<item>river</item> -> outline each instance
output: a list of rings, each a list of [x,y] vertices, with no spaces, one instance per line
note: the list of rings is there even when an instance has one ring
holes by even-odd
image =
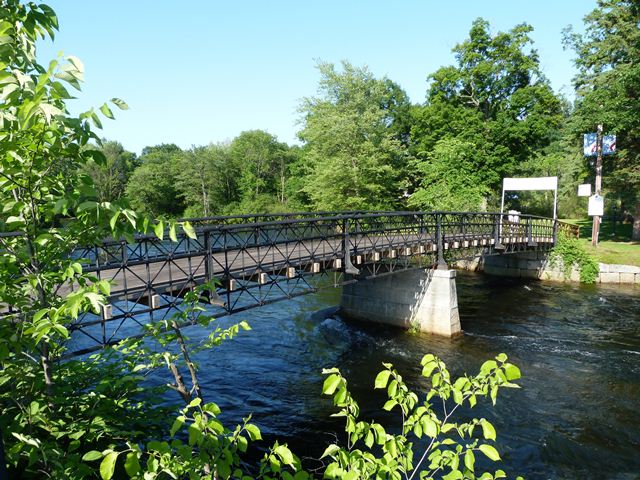
[[[346,321],[326,311],[339,303],[340,289],[326,289],[319,293],[259,308],[218,321],[222,324],[247,319],[254,329],[211,351],[199,354],[205,397],[216,402],[223,408],[223,419],[228,426],[251,413],[267,439],[284,441],[311,466],[333,437],[332,432],[341,431],[343,424],[329,415],[334,411],[330,399],[321,395],[322,367],[340,367],[362,408],[362,419],[379,418],[384,398],[371,387],[382,362],[392,362],[410,385],[418,390],[423,383],[418,362],[426,352],[440,355],[454,374],[475,373],[483,361],[503,351],[522,370],[521,389],[502,389],[495,407],[484,401],[470,413],[492,420],[498,433],[497,445],[503,457],[502,467],[512,477],[519,473],[529,479],[572,479],[581,478],[640,479],[640,288],[629,286],[584,286],[509,279],[459,272],[457,284],[463,335],[452,339],[405,332],[391,327]],[[195,329],[187,332],[195,342],[203,333]]]

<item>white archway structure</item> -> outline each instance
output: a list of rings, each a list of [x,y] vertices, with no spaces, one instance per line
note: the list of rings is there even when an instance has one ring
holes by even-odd
[[[557,220],[557,202],[558,176],[552,177],[540,177],[518,178],[503,178],[503,185],[501,207],[501,214],[503,214],[504,207],[505,191],[529,191],[554,190],[554,200],[553,219]]]

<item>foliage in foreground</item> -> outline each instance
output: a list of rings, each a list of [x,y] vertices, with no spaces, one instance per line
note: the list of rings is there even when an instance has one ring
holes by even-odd
[[[420,395],[410,390],[398,372],[389,364],[376,376],[374,388],[386,390],[388,399],[382,409],[398,413],[399,425],[384,426],[380,423],[360,420],[360,407],[348,389],[347,381],[336,368],[324,370],[323,394],[332,396],[334,405],[340,409],[334,415],[345,419],[345,442],[328,445],[323,455],[322,478],[351,480],[372,478],[400,480],[423,479],[492,479],[507,478],[503,470],[486,470],[491,462],[500,461],[500,456],[492,441],[496,440],[496,429],[487,419],[479,418],[459,421],[454,415],[460,407],[473,408],[479,399],[489,397],[495,405],[499,388],[518,388],[514,381],[521,377],[517,366],[507,362],[507,356],[502,354],[484,363],[476,376],[465,375],[453,380],[443,361],[429,353],[422,358],[422,376],[426,378],[427,390]],[[102,450],[91,450],[82,456],[84,464],[93,465],[103,480],[116,476],[134,479],[174,478],[227,479],[276,478],[301,480],[314,477],[314,473],[304,470],[298,457],[285,445],[276,443],[268,449],[257,468],[246,465],[241,459],[250,442],[262,440],[260,429],[248,419],[230,430],[219,421],[220,408],[214,403],[204,403],[198,396],[188,404],[174,421],[167,438],[139,443],[113,444]]]
[[[462,406],[474,407],[479,398],[490,397],[494,405],[500,388],[518,388],[513,381],[520,378],[520,371],[516,366],[507,362],[507,356],[502,354],[484,363],[476,376],[465,375],[453,380],[443,361],[430,353],[422,358],[422,374],[432,385],[422,397],[412,392],[390,363],[375,378],[375,389],[386,389],[388,398],[382,409],[388,411],[397,411],[401,420],[399,430],[393,426],[386,429],[380,423],[361,421],[359,405],[347,390],[347,382],[337,369],[324,370],[326,377],[322,392],[333,396],[333,404],[340,408],[336,416],[345,417],[346,445],[331,444],[322,455],[331,460],[324,472],[324,478],[348,479],[367,478],[411,479],[418,475],[420,479],[442,478],[447,480],[460,479],[482,479],[507,478],[502,470],[481,472],[486,462],[478,461],[483,467],[476,466],[476,454],[480,453],[491,461],[500,461],[499,453],[489,441],[496,440],[496,432],[492,424],[484,418],[461,421],[455,421],[454,413]]]

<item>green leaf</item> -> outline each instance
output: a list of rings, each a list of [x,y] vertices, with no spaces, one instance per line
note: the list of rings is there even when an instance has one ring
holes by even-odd
[[[114,105],[116,105],[119,109],[124,110],[128,110],[129,108],[128,104],[122,100],[118,98],[112,98],[111,101]]]
[[[375,383],[374,388],[379,389],[386,388],[391,372],[390,370],[384,370],[380,372],[379,372],[375,379]]]
[[[102,480],[110,480],[114,474],[115,466],[119,452],[111,451],[104,457],[100,465],[99,469]]]
[[[260,430],[259,429],[256,425],[251,424],[247,424],[245,427],[252,441],[260,440],[262,439]]]
[[[217,404],[210,402],[206,404],[202,407],[204,411],[210,413],[215,416],[219,415],[221,412],[221,410]]]
[[[425,377],[429,377],[437,366],[438,365],[436,361],[430,361],[426,363],[425,363],[422,370],[422,375]]]
[[[155,235],[161,240],[163,240],[164,236],[164,222],[160,219],[154,227],[153,226]]]
[[[505,373],[507,380],[512,381],[510,380],[515,380],[521,378],[521,374],[520,369],[516,366],[512,364],[508,363],[504,364]]]
[[[444,480],[459,480],[463,479],[463,475],[461,474],[463,473],[456,469],[445,475],[441,478]]]
[[[171,429],[170,430],[170,434],[172,437],[175,436],[176,432],[181,429],[184,424],[184,417],[180,416],[181,417],[176,418],[172,425]]]
[[[325,458],[325,457],[333,455],[340,450],[340,449],[339,445],[331,444],[326,448],[324,452],[320,458]]]
[[[275,448],[274,452],[278,455],[283,463],[287,465],[293,465],[294,461],[294,458],[292,453],[286,445],[280,445]]]
[[[483,363],[480,369],[480,373],[486,374],[497,367],[497,363],[493,360],[488,360]]]
[[[421,420],[422,428],[423,426],[423,431],[427,436],[431,438],[435,438],[438,434],[438,429],[437,425],[434,420],[424,415]]]
[[[176,226],[174,222],[170,223],[169,232],[169,236],[171,240],[171,241],[176,242],[178,241],[176,231]]]
[[[465,453],[464,460],[465,467],[471,471],[472,473],[474,470],[475,460],[475,456],[472,450],[468,449]]]
[[[70,55],[66,57],[66,58],[75,68],[78,73],[83,73],[84,71],[84,65],[82,61],[79,58],[72,55]]]
[[[141,466],[136,452],[129,452],[126,456],[124,467],[127,474],[131,477],[133,477],[141,472]]]
[[[364,442],[367,447],[370,448],[373,446],[374,442],[374,434],[372,430],[369,430],[366,434]]]
[[[196,239],[197,237],[195,230],[191,224],[187,221],[184,221],[182,225],[183,230],[187,236],[193,239]]]
[[[480,451],[491,460],[496,461],[500,460],[500,457],[498,451],[492,446],[487,444],[483,444],[479,446]]]
[[[396,400],[390,399],[392,400],[388,400],[383,406],[383,409],[387,411],[391,411],[398,403]]]
[[[508,358],[506,354],[502,353],[501,353],[495,357],[498,362],[504,363],[507,359]]]
[[[323,384],[322,393],[328,395],[332,395],[340,383],[340,376],[337,374],[330,374],[325,380]]]
[[[497,396],[499,387],[496,385],[495,385],[491,387],[490,392],[490,397],[494,406],[496,403]]]
[[[482,421],[481,419],[481,424],[484,438],[488,440],[495,440],[496,438],[496,433],[495,429],[492,424],[488,421],[484,419]]]
[[[111,217],[110,222],[110,226],[112,230],[114,230],[116,225],[116,223],[120,215],[120,212],[118,211]]]
[[[98,451],[93,450],[84,454],[82,458],[83,461],[94,461],[99,459],[103,457],[102,453]]]
[[[104,116],[110,119],[114,119],[114,116],[111,110],[107,104],[105,102],[100,108],[100,109]]]

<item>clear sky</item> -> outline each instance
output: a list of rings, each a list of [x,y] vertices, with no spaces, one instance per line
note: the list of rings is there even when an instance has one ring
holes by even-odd
[[[78,56],[86,66],[86,82],[71,110],[76,113],[116,96],[130,104],[130,111],[118,112],[116,121],[105,120],[103,136],[122,142],[125,148],[139,153],[144,146],[173,142],[184,148],[232,139],[246,129],[264,129],[289,144],[296,141],[299,99],[316,94],[319,76],[315,66],[317,60],[339,63],[343,58],[358,66],[367,65],[376,76],[386,76],[398,83],[415,103],[424,101],[428,74],[454,61],[451,48],[466,38],[472,21],[481,16],[490,21],[493,31],[506,30],[524,21],[535,27],[532,36],[544,70],[554,89],[571,97],[572,52],[562,50],[561,30],[569,24],[582,31],[582,17],[595,7],[595,0],[480,0],[292,1],[226,1],[112,0],[106,1],[74,0],[48,0],[60,18],[60,30],[54,44],[41,44],[39,55],[42,63],[61,52]]]

